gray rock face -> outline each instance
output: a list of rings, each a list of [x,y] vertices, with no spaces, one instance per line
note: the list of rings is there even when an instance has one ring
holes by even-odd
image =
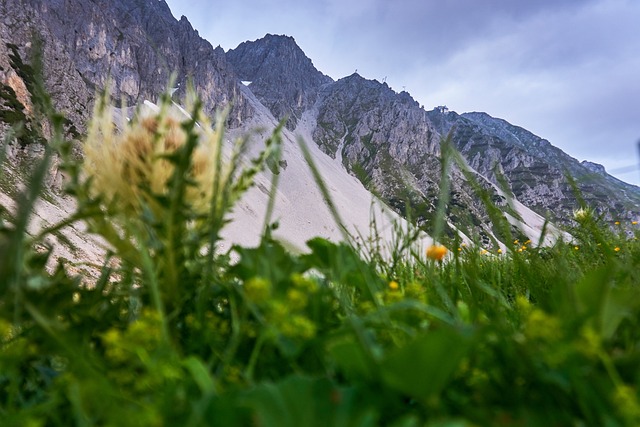
[[[242,43],[236,48],[227,52],[227,57],[241,80],[251,82],[249,86],[251,90],[262,103],[269,108],[273,115],[280,120],[288,116],[286,126],[294,130],[302,112],[314,105],[319,88],[334,81],[316,69],[312,62],[298,46],[292,37],[267,34],[264,38],[255,41]]]
[[[230,122],[236,125],[251,115],[251,109],[239,90],[237,79],[227,62],[222,48],[215,49],[196,32],[184,17],[177,22],[164,0],[97,0],[88,2],[83,0],[6,0],[0,5],[3,19],[0,23],[1,49],[6,49],[5,43],[12,43],[18,46],[25,57],[29,56],[33,31],[43,40],[46,85],[56,105],[81,128],[92,109],[92,101],[96,92],[108,88],[113,98],[133,105],[147,99],[154,101],[164,92],[172,74],[176,75],[177,98],[184,95],[187,82],[191,82],[203,101],[206,112],[211,113],[234,100]],[[5,58],[7,53],[0,50],[0,57]],[[3,81],[8,80],[5,72]],[[5,63],[0,63],[6,71]]]
[[[342,160],[343,165],[370,189],[401,214],[409,213],[417,223],[429,228],[436,207],[440,189],[440,145],[441,135],[437,132],[426,111],[406,92],[396,93],[385,84],[365,79],[356,73],[323,88],[319,95],[317,125],[313,135],[315,140],[326,153]],[[492,230],[488,216],[482,204],[476,199],[459,170],[453,170],[448,219],[462,230],[479,235],[484,243],[489,243]]]
[[[582,161],[581,164],[583,166],[592,172],[600,174],[604,176],[607,174],[605,169],[603,165],[587,161]]]
[[[42,23],[42,16],[37,8],[32,3],[12,1],[1,1],[0,6],[0,37],[0,83],[8,85],[16,92],[18,101],[25,107],[27,113],[31,112],[30,96],[25,82],[10,65],[11,50],[6,44],[14,44],[26,62],[32,53],[34,30],[37,29],[36,35],[41,41],[43,46],[42,59],[47,87],[56,105],[76,126],[79,130],[83,130],[87,118],[92,109],[93,92],[75,69],[72,62],[68,56],[68,47],[63,40],[59,40],[52,32],[52,28]]]
[[[494,118],[485,113],[444,114],[434,109],[429,115],[442,134],[454,129],[454,140],[458,148],[475,170],[497,183],[494,171],[496,166],[507,180],[511,191],[518,200],[542,215],[547,215],[557,223],[568,224],[578,203],[578,199],[567,175],[573,179],[581,197],[603,217],[612,223],[617,220],[624,221],[636,220],[640,214],[640,188],[625,183],[607,174],[603,167],[589,162],[580,162],[543,139],[520,127],[512,125],[503,120]]]

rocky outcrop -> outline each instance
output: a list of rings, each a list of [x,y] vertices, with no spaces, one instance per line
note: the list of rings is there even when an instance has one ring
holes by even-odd
[[[286,126],[290,129],[294,129],[303,112],[315,104],[318,91],[322,86],[331,83],[333,80],[316,69],[311,61],[300,48],[292,37],[267,34],[264,38],[254,41],[241,43],[238,47],[226,53],[229,60],[240,79],[246,82],[251,90],[263,105],[267,106],[275,117],[279,120],[287,118]]]
[[[636,221],[640,213],[640,188],[623,182],[607,174],[603,167],[589,162],[580,162],[531,132],[485,113],[467,113],[460,115],[453,112],[429,111],[429,116],[440,133],[446,133],[453,129],[453,139],[457,147],[474,169],[494,182],[498,182],[497,171],[504,176],[514,196],[528,207],[560,224],[569,224],[580,197],[601,216],[612,224],[616,221]]]
[[[107,88],[113,98],[134,105],[146,99],[155,101],[166,90],[171,77],[175,75],[176,97],[184,96],[187,84],[191,83],[204,103],[205,111],[211,114],[233,101],[230,123],[236,126],[251,115],[251,109],[239,90],[237,78],[231,69],[221,48],[214,49],[209,42],[201,38],[184,17],[178,21],[173,17],[165,0],[97,0],[89,2],[81,0],[51,1],[46,0],[6,0],[0,4],[0,34],[2,41],[0,48],[0,65],[3,69],[2,81],[6,83],[11,80],[7,59],[7,42],[16,45],[24,58],[31,56],[34,38],[42,42],[46,86],[56,105],[81,129],[91,111],[94,97],[97,92]]]
[[[325,87],[320,93],[317,105],[317,125],[313,133],[314,139],[326,153],[340,160],[347,170],[359,178],[365,185],[402,215],[409,215],[420,225],[430,230],[440,191],[440,176],[441,170],[440,151],[441,135],[437,132],[426,111],[406,92],[396,93],[385,84],[365,79],[356,73]],[[477,236],[486,244],[490,243],[494,232],[485,208],[474,194],[460,170],[454,168],[449,203],[448,222],[467,234]],[[447,229],[452,236],[455,232],[454,227]]]

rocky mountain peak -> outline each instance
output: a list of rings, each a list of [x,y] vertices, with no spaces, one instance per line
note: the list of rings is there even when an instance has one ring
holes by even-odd
[[[584,160],[580,164],[592,172],[597,173],[601,175],[606,175],[606,171],[604,166],[600,164]]]
[[[312,62],[297,44],[294,38],[289,36],[268,34],[264,37],[254,41],[243,42],[236,48],[227,52],[227,57],[239,78],[250,82],[249,87],[259,100],[270,109],[276,118],[281,119],[288,117],[287,128],[294,129],[303,111],[314,105],[319,89],[333,80],[316,69]]]

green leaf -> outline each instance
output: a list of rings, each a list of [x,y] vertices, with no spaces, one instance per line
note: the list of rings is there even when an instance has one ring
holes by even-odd
[[[277,383],[262,384],[247,394],[244,405],[253,410],[256,425],[267,427],[324,427],[328,426],[345,427],[365,427],[377,425],[377,418],[374,409],[357,401],[355,390],[335,387],[329,380],[312,378],[300,376],[291,376]]]
[[[239,262],[229,270],[234,275],[245,281],[256,276],[261,277],[270,281],[276,286],[280,283],[289,279],[292,273],[301,273],[305,270],[295,258],[278,242],[266,238],[261,241],[260,246],[253,248],[245,248],[237,246],[233,248],[240,256]]]
[[[350,337],[342,337],[327,344],[327,350],[331,358],[347,377],[354,378],[359,378],[370,379],[374,378],[375,372],[375,366],[374,362],[354,339]]]
[[[189,356],[183,363],[186,368],[190,373],[203,394],[207,394],[214,393],[216,388],[214,380],[207,369],[202,362],[202,361],[194,356]]]
[[[363,261],[355,249],[343,243],[337,244],[322,238],[313,238],[306,243],[312,252],[301,257],[302,261],[306,263],[308,268],[315,268],[322,272],[330,280],[340,283],[347,284],[358,289],[366,296],[371,299],[376,291],[382,289],[383,283],[370,265]]]
[[[468,332],[448,327],[443,327],[418,337],[407,345],[400,348],[391,353],[383,362],[381,366],[381,375],[386,385],[413,397],[417,399],[426,399],[441,392],[447,384],[462,360],[470,352],[474,339],[474,335]]]
[[[613,336],[621,322],[626,318],[632,318],[636,309],[640,304],[640,300],[637,289],[626,289],[612,288],[607,294],[602,302],[600,314],[600,333],[604,339],[608,339]]]
[[[614,281],[614,271],[612,266],[605,266],[588,273],[576,286],[576,296],[580,312],[595,320],[598,331],[605,340],[611,338],[624,318],[632,316],[639,303],[637,288],[619,288]]]

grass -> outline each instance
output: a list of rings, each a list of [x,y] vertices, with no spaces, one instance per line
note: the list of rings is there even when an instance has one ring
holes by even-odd
[[[348,235],[340,244],[319,238],[309,241],[306,253],[293,252],[270,237],[270,223],[258,247],[234,247],[223,255],[214,251],[229,210],[268,161],[278,161],[278,129],[269,139],[262,154],[247,163],[241,160],[245,140],[240,139],[227,164],[222,156],[223,126],[210,127],[196,102],[191,109],[193,118],[143,131],[145,148],[162,147],[135,168],[134,188],[117,191],[101,186],[99,161],[87,168],[70,157],[61,120],[52,119],[53,136],[20,197],[15,221],[0,223],[0,418],[5,426],[74,425],[389,426],[632,426],[640,424],[640,272],[640,250],[638,224],[632,237],[606,226],[586,208],[570,231],[575,240],[544,247],[514,240],[503,254],[483,252],[479,247],[449,240],[447,254],[441,261],[410,244],[418,234],[398,229],[397,244],[390,256],[354,244]],[[76,197],[77,211],[68,221],[81,220],[113,247],[93,286],[85,286],[61,263],[53,273],[44,268],[50,253],[35,250],[46,231],[35,240],[25,234],[27,214],[41,191],[50,156],[55,152],[62,156],[61,166],[70,178],[66,192]],[[194,159],[203,137],[210,143],[215,173],[204,183]],[[434,219],[434,236],[443,236],[447,203],[441,203]],[[509,234],[497,207],[487,206],[497,229]],[[183,138],[168,150],[164,136],[179,129]],[[211,186],[204,206],[193,199],[203,184]],[[130,136],[148,124],[144,117],[131,122]],[[94,120],[104,125],[107,103],[98,106]],[[154,175],[156,161],[168,166],[169,174]],[[167,98],[156,123],[170,116]],[[102,127],[87,138],[104,138],[109,127]],[[116,156],[108,167],[119,161],[125,170],[132,164]],[[107,135],[119,144],[127,144],[116,135]],[[445,178],[441,194],[449,194]]]

